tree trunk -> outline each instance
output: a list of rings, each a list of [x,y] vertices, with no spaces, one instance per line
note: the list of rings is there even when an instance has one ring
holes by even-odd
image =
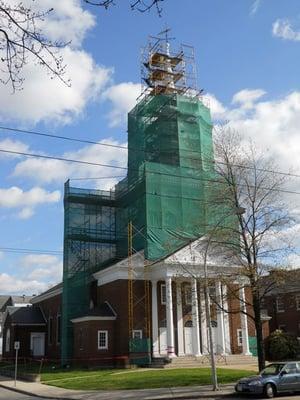
[[[258,359],[258,363],[259,371],[260,371],[265,368],[265,353],[263,335],[262,324],[261,315],[260,302],[259,295],[257,295],[254,291],[253,296],[253,306],[255,325],[256,331],[257,349]]]

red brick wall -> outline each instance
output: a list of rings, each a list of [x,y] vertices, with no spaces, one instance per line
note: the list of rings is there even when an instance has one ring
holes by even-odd
[[[35,304],[39,305],[44,315],[47,322],[46,336],[45,345],[45,353],[47,358],[52,359],[60,359],[60,338],[58,337],[57,316],[61,314],[61,305],[62,297],[60,294]],[[52,337],[53,339],[51,344],[49,343],[48,332],[48,325],[49,317],[52,317]]]
[[[14,342],[19,340],[20,344],[19,357],[24,357],[28,358],[32,357],[32,353],[30,347],[31,333],[36,332],[45,332],[45,326],[21,326],[11,325],[10,317],[7,317],[5,323],[4,327],[3,344],[3,358],[15,358]],[[6,335],[9,328],[10,330],[10,350],[6,353]]]
[[[287,293],[279,295],[283,301],[284,305],[284,312],[278,312],[276,306],[276,296],[267,296],[265,300],[265,305],[268,312],[268,315],[272,317],[270,321],[270,332],[280,328],[280,326],[285,325],[285,331],[295,336],[300,336],[300,310],[297,310],[296,303],[296,295],[300,295],[300,292],[295,292],[291,293]]]
[[[117,319],[115,322],[115,336],[113,348],[115,349],[115,355],[124,355],[128,354],[128,282],[124,280],[117,280],[117,281],[98,287],[98,304],[108,301],[113,308],[117,314]],[[141,282],[135,282],[135,288],[136,289]]]
[[[77,323],[74,323],[74,357],[76,362],[84,361],[88,361],[89,364],[98,365],[114,365],[115,345],[116,342],[115,337],[115,332],[114,327],[115,321],[107,321],[103,320],[101,321],[89,321]],[[98,349],[98,330],[108,330],[108,349]]]

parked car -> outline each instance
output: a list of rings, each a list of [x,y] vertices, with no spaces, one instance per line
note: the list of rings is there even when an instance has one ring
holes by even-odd
[[[295,361],[291,362],[283,362],[273,363],[269,365],[258,375],[240,379],[235,386],[235,389],[238,393],[255,394],[263,395],[268,398],[273,398],[277,393],[288,392],[293,392],[300,391],[300,361]]]

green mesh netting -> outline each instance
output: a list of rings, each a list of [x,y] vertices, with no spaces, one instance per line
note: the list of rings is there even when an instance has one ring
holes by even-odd
[[[159,95],[148,97],[137,104],[128,116],[128,176],[116,185],[114,192],[70,188],[67,183],[65,189],[65,214],[62,337],[62,362],[65,363],[72,358],[73,334],[71,319],[84,314],[89,306],[89,288],[93,273],[118,258],[128,256],[127,227],[130,220],[134,225],[133,243],[135,251],[144,249],[147,260],[156,260],[174,252],[188,242],[204,234],[210,217],[208,213],[207,185],[213,174],[213,159],[212,128],[209,109],[198,99],[182,95]],[[133,345],[128,337],[129,347]]]

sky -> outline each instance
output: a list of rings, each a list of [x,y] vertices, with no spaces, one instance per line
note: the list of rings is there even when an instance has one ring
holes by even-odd
[[[41,137],[8,130],[2,128],[22,129],[124,146],[127,142],[126,113],[133,107],[140,92],[140,50],[147,42],[148,35],[156,35],[168,25],[177,42],[190,44],[195,47],[198,85],[203,88],[209,101],[213,119],[217,121],[230,121],[231,125],[275,158],[281,170],[300,173],[300,80],[300,13],[299,0],[164,0],[161,18],[154,10],[143,14],[129,9],[130,0],[116,0],[116,5],[107,10],[89,6],[80,0],[40,0],[33,6],[45,10],[54,6],[53,12],[46,18],[41,27],[48,38],[71,43],[61,51],[66,67],[66,77],[72,79],[70,88],[57,79],[51,79],[44,69],[32,62],[28,62],[23,71],[25,79],[22,90],[13,93],[9,85],[0,84],[0,149],[78,159],[97,163],[125,166],[127,159],[126,150]],[[123,171],[96,166],[85,166],[17,155],[0,153],[0,294],[37,294],[60,281],[62,274],[63,226],[63,198],[64,182],[69,178],[73,186],[85,185],[105,189],[111,188],[119,178],[110,178],[123,175]],[[295,195],[291,201],[296,215],[300,213],[300,195]],[[295,179],[289,188],[296,191],[300,179]],[[85,181],[72,179],[96,177],[105,179]],[[295,265],[300,264],[298,255],[289,260]],[[5,0],[12,4],[16,0]]]

